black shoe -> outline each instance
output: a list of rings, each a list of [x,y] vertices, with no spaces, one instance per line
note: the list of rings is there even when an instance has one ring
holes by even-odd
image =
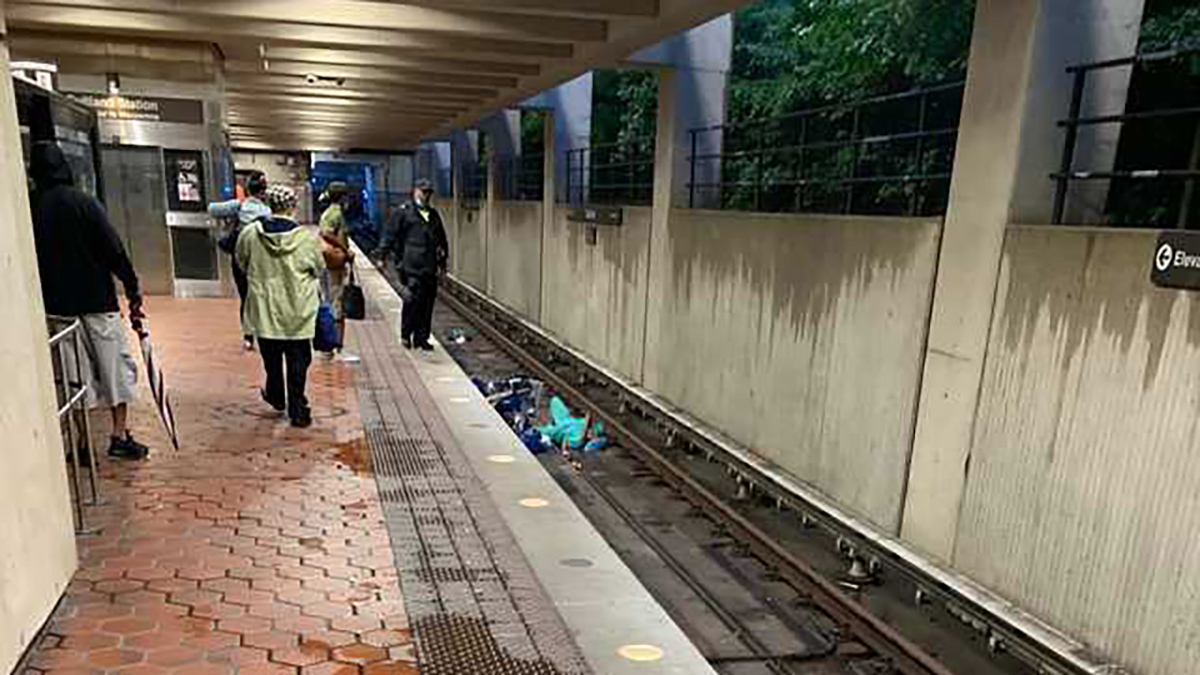
[[[304,429],[312,426],[313,421],[310,413],[304,413],[304,414],[297,416],[291,418],[291,426],[297,428]]]
[[[272,401],[268,396],[265,389],[260,389],[260,395],[262,399],[266,403],[277,412],[283,412],[286,408],[285,404],[281,402]]]
[[[412,339],[409,337],[402,337],[402,344],[405,349],[412,349],[414,345]]]
[[[415,346],[419,349],[423,351],[434,351],[434,346],[427,340],[417,342]]]
[[[149,453],[149,448],[133,439],[131,435],[127,432],[124,438],[113,437],[108,451],[109,455],[115,458],[128,459],[143,459],[147,457]]]

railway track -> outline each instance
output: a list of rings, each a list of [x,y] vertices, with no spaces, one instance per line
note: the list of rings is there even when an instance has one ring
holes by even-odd
[[[434,323],[439,337],[454,327],[472,326],[479,336],[466,345],[446,347],[470,374],[498,375],[525,374],[541,380],[572,407],[603,423],[615,446],[600,457],[586,459],[587,469],[572,462],[546,461],[548,469],[701,649],[718,672],[735,675],[764,673],[826,675],[947,674],[994,675],[1070,672],[1032,667],[983,638],[962,616],[942,615],[922,607],[921,588],[892,583],[891,591],[906,597],[900,602],[884,600],[874,586],[882,570],[871,560],[839,573],[830,565],[840,565],[852,543],[837,539],[835,555],[823,540],[820,551],[773,525],[787,509],[757,482],[715,460],[711,452],[680,436],[675,429],[657,419],[622,388],[470,290],[450,280]],[[793,516],[788,526],[802,538],[816,535],[818,529],[804,517],[798,524]],[[754,596],[752,604],[728,590],[731,585]]]

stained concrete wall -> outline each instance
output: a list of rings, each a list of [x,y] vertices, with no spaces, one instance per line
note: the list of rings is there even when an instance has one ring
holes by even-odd
[[[1200,354],[1200,302],[1193,295],[1153,288],[1147,276],[1156,236],[1151,232],[1052,228],[1009,228],[1007,236],[962,512],[953,552],[956,567],[1145,675],[1192,672],[1200,658],[1200,573],[1200,549],[1195,534],[1200,527]]]
[[[649,238],[651,226],[651,208],[625,208],[623,225],[619,227],[597,227],[595,245],[589,244],[588,225],[568,221],[566,208],[558,207],[552,226],[546,230],[543,261],[542,325],[572,345],[635,381],[641,381],[646,319],[647,275],[650,263]]]
[[[939,221],[892,218],[796,216],[673,210],[653,263],[645,377],[646,386],[713,425],[893,533],[898,530],[938,245]]]
[[[541,260],[543,224],[543,202],[497,201],[493,206],[488,222],[488,277],[487,292],[494,298],[527,319],[536,321],[540,320],[542,283],[542,266],[536,262]]]
[[[486,291],[488,275],[488,227],[487,222],[489,214],[487,208],[471,209],[459,207],[456,217],[457,222],[452,261],[454,271],[462,280],[478,289]]]
[[[56,407],[44,312],[36,261],[14,96],[10,78],[0,78],[0,224],[0,303],[0,311],[9,319],[0,335],[0,360],[10,365],[0,395],[0,435],[4,466],[0,474],[0,672],[10,672],[53,609],[76,568],[76,553],[62,442],[54,413]],[[0,72],[8,73],[8,53],[6,44],[0,40]],[[0,37],[4,35],[3,0],[0,0]]]

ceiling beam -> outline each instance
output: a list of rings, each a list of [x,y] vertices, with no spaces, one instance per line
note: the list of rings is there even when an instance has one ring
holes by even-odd
[[[104,37],[67,39],[61,36],[39,31],[12,31],[8,37],[10,49],[13,53],[48,58],[67,56],[83,56],[95,58],[124,58],[176,62],[217,63],[219,59],[211,43],[201,42],[158,41],[119,39],[108,39]]]
[[[328,99],[327,98],[359,101],[366,105],[373,105],[386,109],[393,109],[398,111],[415,109],[434,110],[441,112],[460,112],[471,108],[471,103],[467,101],[432,100],[410,95],[395,95],[386,97],[355,92],[312,92],[297,88],[279,89],[227,87],[225,93],[248,98],[261,97],[265,100],[278,97],[303,97],[315,100]],[[298,109],[278,111],[282,112],[293,112]]]
[[[463,36],[522,40],[570,42],[603,42],[607,37],[607,22],[600,20],[550,16],[517,16],[492,12],[453,10],[368,0],[261,0],[257,2],[226,0],[181,1],[177,0],[22,0],[25,4],[142,12],[171,16],[279,22],[329,27],[366,28]]]
[[[481,102],[499,94],[496,89],[446,87],[427,85],[408,87],[398,84],[386,84],[370,81],[361,81],[348,78],[342,86],[327,82],[319,82],[311,86],[303,77],[296,76],[226,73],[226,86],[233,88],[268,89],[303,89],[308,91],[300,92],[291,92],[303,95],[337,95],[343,91],[357,92],[362,95],[389,98],[420,94],[422,98]]]
[[[535,76],[541,73],[540,65],[533,62],[524,62],[443,58],[410,54],[344,50],[303,47],[272,46],[265,49],[265,57],[271,64],[284,62],[429,71],[501,74],[523,76]],[[240,60],[256,60],[260,58],[258,49],[233,46],[225,50],[228,58]]]
[[[659,15],[659,0],[397,0],[397,2],[408,5],[443,8],[522,13],[547,14],[570,16],[585,16],[603,18],[653,18]]]
[[[75,55],[59,56],[55,59],[62,74],[102,75],[111,72],[116,72],[126,77],[195,83],[212,83],[216,81],[220,67],[215,63],[207,63],[190,60],[150,60],[139,58],[111,57],[92,57]]]
[[[523,57],[570,58],[575,51],[572,44],[448,35],[411,30],[389,30],[288,24],[277,21],[231,21],[208,17],[194,17],[66,6],[8,2],[6,18],[10,27],[71,32],[117,34],[218,42],[246,38],[272,44],[327,46],[340,46],[361,49],[414,49],[451,56],[474,54],[503,58],[507,55]]]
[[[416,70],[404,71],[375,69],[367,67],[326,65],[311,65],[285,62],[281,63],[271,62],[266,70],[261,62],[228,61],[224,64],[227,72],[270,76],[275,75],[301,77],[312,75],[327,78],[337,78],[408,84],[426,84],[447,87],[460,86],[502,88],[516,87],[519,81],[512,77],[431,72]]]
[[[227,92],[226,99],[232,103],[238,103],[245,107],[272,109],[272,106],[289,105],[309,106],[319,109],[323,107],[334,109],[346,108],[377,111],[385,113],[397,109],[396,105],[390,102],[372,101],[328,97],[328,98],[271,94],[265,93],[259,94],[235,92]],[[440,117],[456,114],[453,108],[444,112],[430,108],[429,110],[413,111],[407,114]]]

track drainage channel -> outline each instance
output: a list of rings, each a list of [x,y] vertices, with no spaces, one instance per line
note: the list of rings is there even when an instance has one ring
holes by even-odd
[[[382,425],[367,428],[367,439],[405,601],[417,645],[421,675],[461,675],[466,672],[493,675],[583,675],[590,672],[561,621],[545,597],[513,537],[460,452],[430,440],[402,436]]]

